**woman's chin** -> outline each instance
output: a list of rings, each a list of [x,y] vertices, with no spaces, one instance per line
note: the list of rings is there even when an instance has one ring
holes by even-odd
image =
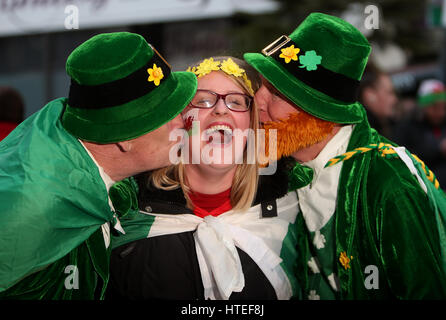
[[[233,142],[233,138],[229,142],[222,144],[218,143],[208,142],[203,144],[201,150],[201,159],[204,164],[210,164],[215,165],[222,168],[224,167],[237,165],[243,163],[243,156],[245,145],[239,146]],[[236,150],[237,147],[238,153]]]

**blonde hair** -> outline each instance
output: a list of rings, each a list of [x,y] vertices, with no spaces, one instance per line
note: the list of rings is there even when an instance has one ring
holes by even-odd
[[[247,148],[245,148],[242,164],[238,164],[234,175],[230,196],[230,200],[233,210],[247,210],[252,204],[255,197],[258,184],[257,138],[257,134],[259,127],[259,117],[257,108],[253,99],[250,111],[250,127],[254,132],[255,153],[256,152],[254,164],[247,164]],[[167,190],[172,190],[181,187],[187,202],[187,206],[192,209],[193,206],[188,194],[191,190],[187,183],[187,179],[185,175],[185,168],[184,164],[180,163],[176,165],[173,165],[153,171],[149,178],[149,182],[158,189]],[[254,93],[260,88],[261,82],[259,75],[251,66],[241,59],[225,56],[212,57],[214,61],[222,62],[226,60],[231,59],[241,68],[245,71],[245,77],[237,76],[229,74],[222,70],[214,71],[223,74],[237,85],[242,88],[245,93],[253,97]],[[197,66],[206,59],[194,64]]]

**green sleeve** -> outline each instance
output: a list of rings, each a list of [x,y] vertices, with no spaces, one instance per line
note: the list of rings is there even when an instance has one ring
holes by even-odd
[[[401,299],[433,299],[446,298],[446,277],[442,267],[440,242],[435,214],[429,205],[428,198],[422,189],[416,185],[408,183],[404,180],[393,186],[392,191],[386,193],[376,220],[377,230],[378,250],[381,256],[388,283],[395,296]]]

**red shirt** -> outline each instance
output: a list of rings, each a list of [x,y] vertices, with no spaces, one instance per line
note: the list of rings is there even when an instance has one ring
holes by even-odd
[[[232,209],[230,199],[231,187],[229,189],[223,192],[216,194],[206,194],[195,192],[189,193],[189,196],[194,206],[194,214],[203,218],[208,215],[217,216],[221,214]]]
[[[4,139],[5,137],[9,135],[9,133],[15,129],[18,125],[19,124],[14,123],[4,122],[0,122],[0,141]]]

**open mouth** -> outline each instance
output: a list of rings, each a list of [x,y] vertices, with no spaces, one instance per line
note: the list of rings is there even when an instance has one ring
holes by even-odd
[[[226,145],[232,143],[233,131],[231,127],[227,125],[219,124],[220,125],[215,125],[208,127],[205,131],[205,135],[206,141],[213,144],[220,145]]]

